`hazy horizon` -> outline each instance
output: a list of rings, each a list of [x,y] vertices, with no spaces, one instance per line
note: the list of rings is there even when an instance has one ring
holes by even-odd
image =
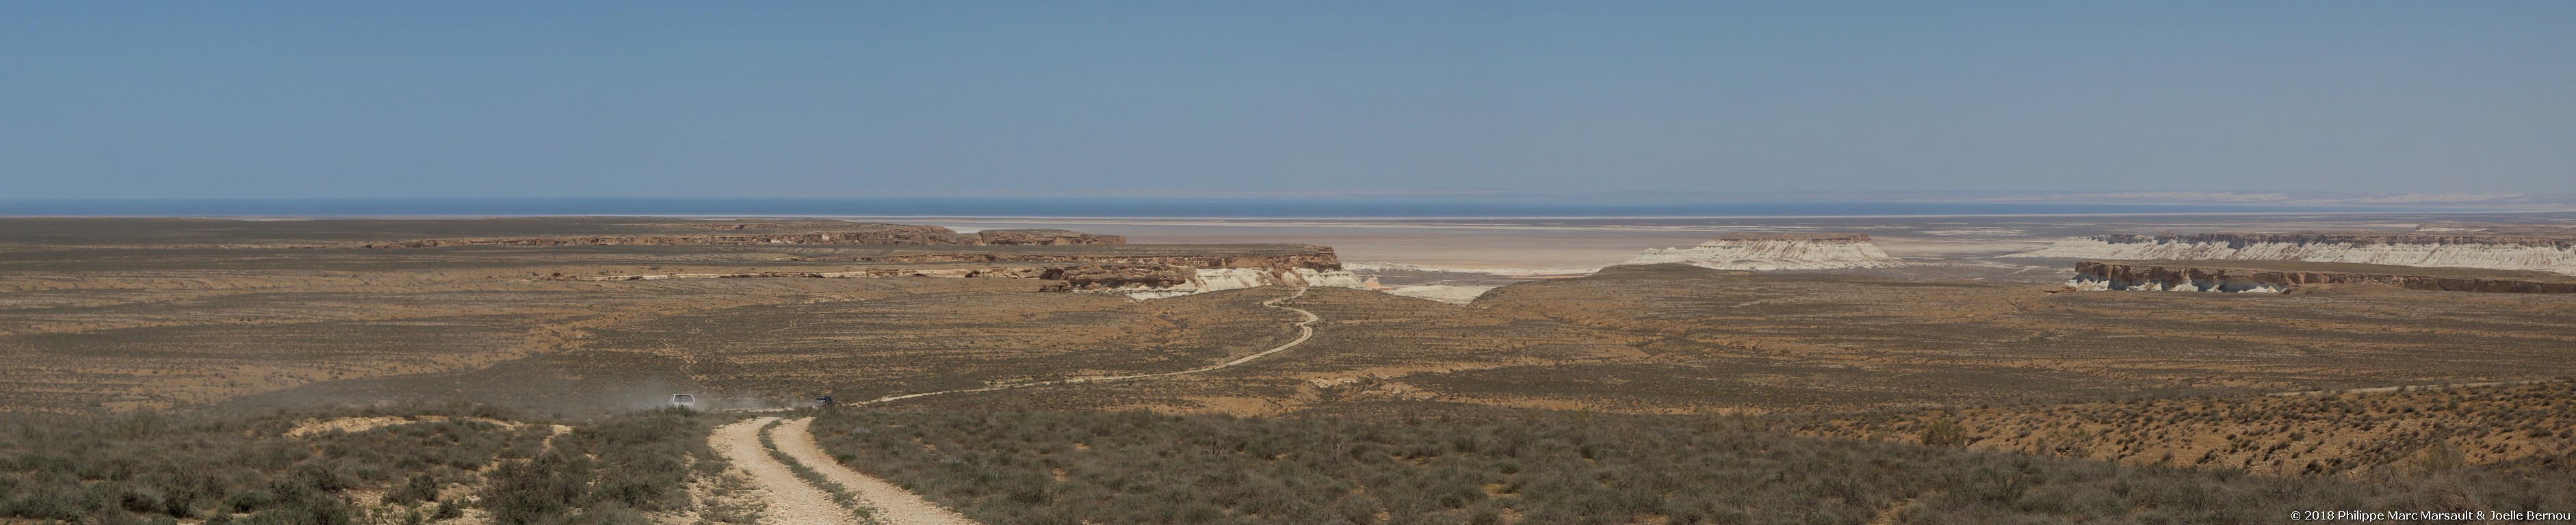
[[[2287,2],[2118,5],[1876,3],[1559,5],[1531,3],[1070,4],[469,4],[21,4],[0,12],[0,199],[536,197],[864,197],[910,195],[1186,195],[1624,192],[2325,192],[2576,195],[2576,49],[2576,5],[2562,2],[2410,3]]]

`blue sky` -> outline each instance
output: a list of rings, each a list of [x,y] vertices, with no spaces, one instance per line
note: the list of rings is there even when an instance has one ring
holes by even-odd
[[[1740,2],[1251,2],[275,3],[23,2],[0,4],[0,198],[528,196],[876,196],[914,193],[1501,189],[1551,191],[2279,190],[2576,193],[2576,25],[2576,2],[2341,2],[2234,2]]]

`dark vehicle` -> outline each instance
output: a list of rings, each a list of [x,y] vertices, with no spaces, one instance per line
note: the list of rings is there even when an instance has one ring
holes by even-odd
[[[830,396],[826,395],[824,396],[819,396],[814,400],[816,407],[826,407],[834,405],[834,399]]]

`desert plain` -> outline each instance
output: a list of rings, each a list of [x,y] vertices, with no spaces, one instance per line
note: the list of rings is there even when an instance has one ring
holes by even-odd
[[[2407,231],[2454,217],[2386,215],[1212,223],[1172,221],[884,218],[0,219],[0,415],[21,431],[0,446],[0,520],[210,523],[800,523],[818,513],[842,522],[1125,523],[1959,523],[1963,522],[2264,523],[2313,505],[2576,512],[2576,294],[2447,292],[2381,284],[2315,284],[2276,294],[2081,290],[2072,258],[2016,257],[2073,236],[2176,231]],[[1891,264],[1775,271],[1622,262],[1644,249],[1860,231]],[[120,460],[63,446],[97,440],[114,443],[190,442],[207,450],[307,450],[295,460],[211,460],[203,479],[100,467]],[[455,461],[367,459],[408,438],[459,444]],[[2476,221],[2564,227],[2568,214],[2475,216]],[[726,435],[758,440],[781,456],[720,451]],[[829,478],[890,481],[897,503]],[[2511,271],[2445,268],[2422,271],[2472,280]],[[918,502],[948,513],[927,518],[889,511]],[[651,483],[612,491],[618,468]],[[698,399],[691,409],[669,409],[675,392]],[[520,501],[550,485],[561,500]]]

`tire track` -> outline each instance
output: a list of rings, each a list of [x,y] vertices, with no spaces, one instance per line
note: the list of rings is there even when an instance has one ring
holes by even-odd
[[[849,404],[860,406],[936,395],[994,391],[1037,386],[1090,383],[1192,374],[1210,372],[1248,363],[1281,351],[1287,350],[1308,341],[1314,333],[1313,325],[1322,319],[1312,312],[1292,307],[1280,306],[1278,302],[1300,298],[1308,289],[1300,286],[1292,295],[1263,301],[1262,306],[1296,312],[1305,319],[1294,324],[1300,332],[1295,339],[1273,348],[1215,365],[1179,371],[1113,376],[1092,376],[964,389],[947,390],[888,396]]]
[[[859,523],[849,510],[836,502],[824,491],[802,480],[784,464],[772,457],[759,441],[762,428],[779,417],[757,417],[716,428],[710,435],[710,444],[736,468],[746,474],[760,490],[754,496],[768,503],[758,522],[762,525],[855,525]],[[799,432],[803,441],[811,444],[810,433]]]
[[[808,483],[766,453],[760,442],[761,428],[779,417],[759,417],[718,428],[711,436],[711,443],[763,488],[771,511],[762,517],[761,525],[795,525],[856,524],[846,509],[833,502],[828,494]],[[815,442],[810,428],[811,418],[800,418],[779,425],[770,435],[782,453],[837,484],[856,492],[867,505],[877,510],[876,518],[895,525],[978,525],[974,521],[886,481],[850,469],[829,457]],[[1288,296],[1263,301],[1262,306],[1299,313],[1303,319],[1293,324],[1299,331],[1297,338],[1272,348],[1215,365],[1179,371],[1125,375],[1080,377],[1057,380],[887,396],[850,405],[865,405],[946,394],[980,392],[1049,385],[1088,383],[1203,373],[1238,366],[1299,346],[1311,339],[1320,316],[1306,310],[1277,304],[1302,297],[1308,290],[1302,286]]]
[[[799,463],[857,494],[864,503],[876,511],[875,517],[890,525],[979,525],[974,521],[953,511],[935,504],[890,482],[852,470],[833,459],[816,443],[810,428],[812,418],[801,418],[788,421],[772,430],[771,438],[780,451],[793,458]]]

